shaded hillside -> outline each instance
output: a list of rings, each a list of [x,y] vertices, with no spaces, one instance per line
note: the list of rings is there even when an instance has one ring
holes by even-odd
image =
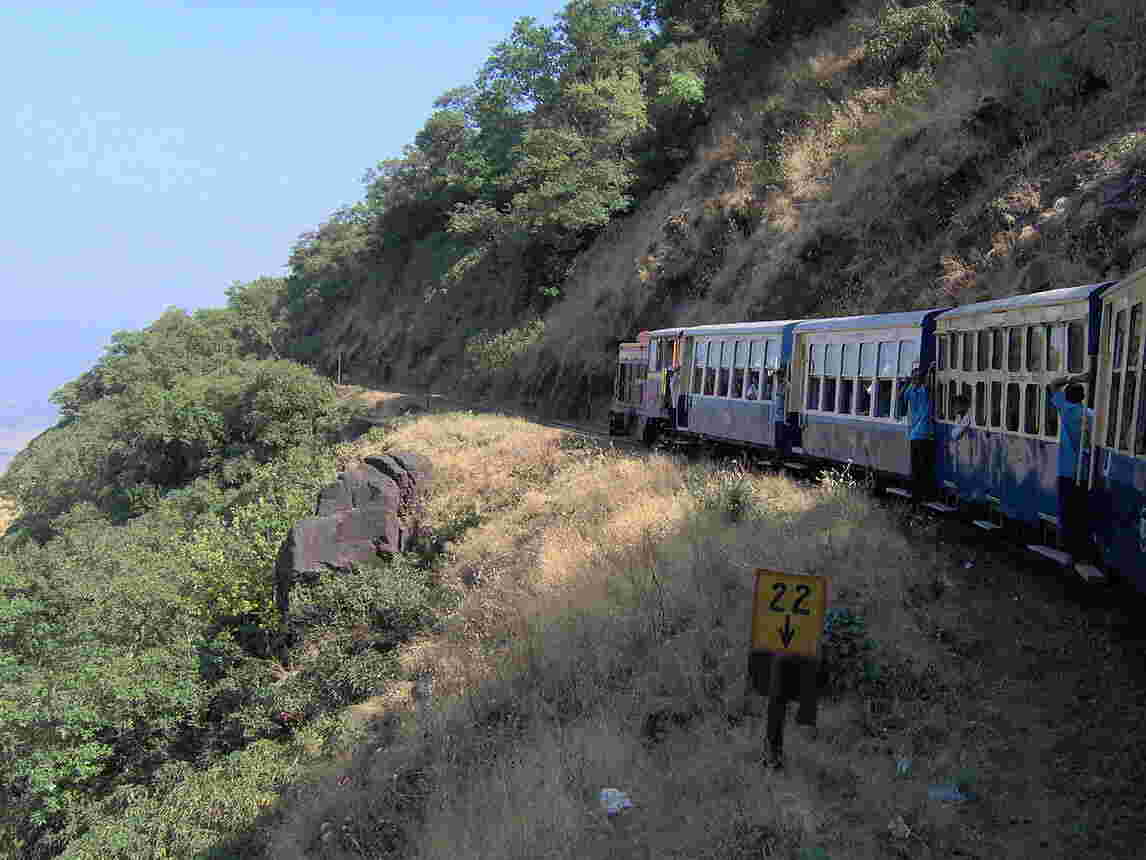
[[[562,410],[608,390],[613,349],[640,329],[697,321],[814,316],[945,305],[1120,276],[1146,261],[1146,225],[1139,216],[1146,179],[1146,70],[1139,47],[1146,32],[1146,9],[1131,1],[883,4],[882,2],[779,4],[718,5],[726,25],[704,27],[701,3],[642,6],[647,29],[609,30],[590,65],[568,66],[568,57],[523,72],[525,38],[500,45],[460,113],[473,116],[497,75],[530,92],[509,115],[518,131],[499,179],[473,146],[428,192],[394,178],[432,175],[432,134],[449,125],[441,110],[382,185],[374,173],[365,203],[332,219],[297,245],[291,264],[292,331],[297,354],[333,370],[339,352],[355,377],[511,392]],[[599,125],[580,142],[557,134],[570,106],[586,106]],[[606,68],[635,70],[628,89],[602,90]],[[566,21],[578,12],[637,8],[624,4],[570,3]],[[462,183],[467,165],[484,165],[484,180]],[[617,155],[615,174],[601,174],[604,154]],[[491,139],[478,121],[474,141]],[[624,92],[631,110],[619,117]]]

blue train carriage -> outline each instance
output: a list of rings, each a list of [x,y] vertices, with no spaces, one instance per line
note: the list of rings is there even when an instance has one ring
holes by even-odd
[[[792,372],[792,407],[798,411],[800,442],[796,452],[811,458],[849,463],[878,476],[910,477],[910,449],[906,416],[899,413],[899,395],[916,366],[932,362],[934,320],[940,309],[804,321],[795,326]]]
[[[679,362],[672,391],[673,427],[676,432],[702,438],[786,451],[791,441],[785,432],[787,413],[785,404],[786,373],[790,360],[796,320],[718,324],[687,327],[679,333]]]
[[[642,399],[643,388],[648,366],[648,354],[647,345],[639,342],[624,342],[619,345],[613,397],[609,413],[609,435],[630,435],[636,423]]]
[[[1146,593],[1146,391],[1143,316],[1146,311],[1146,269],[1141,269],[1101,295],[1102,313],[1101,336],[1096,382],[1095,417],[1090,468],[1091,521],[1104,564],[1125,576],[1137,589]]]
[[[1095,284],[1039,292],[961,306],[939,314],[935,323],[937,477],[951,507],[969,504],[979,507],[982,517],[975,523],[987,530],[1002,528],[1007,520],[1024,523],[1043,534],[1039,550],[1053,559],[1058,551],[1057,469],[1059,422],[1047,388],[1052,380],[1065,375],[1092,372],[1097,344],[1097,305],[1108,284]],[[970,400],[971,422],[956,441],[956,400],[961,394]]]

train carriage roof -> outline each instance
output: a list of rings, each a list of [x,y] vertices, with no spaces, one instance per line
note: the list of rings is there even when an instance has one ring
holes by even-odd
[[[944,311],[939,317],[944,320],[1021,308],[1029,308],[1062,304],[1088,300],[1092,294],[1115,282],[1105,282],[1093,284],[1049,290],[964,305]]]
[[[781,320],[777,321],[751,321],[717,324],[672,327],[651,332],[651,336],[656,337],[685,335],[690,336],[728,336],[740,334],[747,335],[760,335],[772,333],[778,333],[786,327],[796,325],[801,320]]]
[[[799,323],[796,328],[797,334],[814,331],[849,330],[876,329],[911,326],[920,326],[930,316],[940,313],[944,308],[935,308],[926,310],[880,314],[805,320]]]
[[[1114,296],[1119,295],[1125,290],[1128,290],[1140,285],[1146,278],[1146,266],[1129,274],[1120,281],[1110,287],[1108,291],[1107,290],[1102,299],[1107,300]]]

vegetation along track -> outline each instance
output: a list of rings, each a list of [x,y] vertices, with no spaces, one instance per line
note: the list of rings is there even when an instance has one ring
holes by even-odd
[[[937,545],[942,542],[974,564],[973,559],[985,552],[1013,567],[1046,571],[1056,570],[1056,563],[1034,556],[1026,547],[1028,535],[1002,530],[997,538],[989,538],[964,515],[932,513],[898,497],[881,492],[885,485],[869,480],[868,485],[880,505],[898,513],[903,529],[916,538],[930,539]],[[626,450],[646,450],[645,446],[636,439],[611,435],[592,423],[561,421],[544,418],[515,404],[489,401],[469,401],[445,395],[414,391],[396,392],[346,387],[346,394],[354,393],[375,405],[375,409],[362,417],[381,425],[395,416],[420,411],[439,412],[457,409],[511,415]],[[780,460],[752,459],[743,448],[713,442],[702,446],[689,446],[684,450],[691,459],[706,453],[710,459],[733,461],[741,468],[787,472],[792,480],[803,483],[817,483],[831,466],[827,464],[805,463],[806,469],[796,470]],[[1109,605],[1125,598],[1131,589],[1124,583],[1107,579],[1105,585],[1083,584],[1072,596],[1091,605]],[[656,449],[681,451],[681,447],[670,441],[657,441]]]

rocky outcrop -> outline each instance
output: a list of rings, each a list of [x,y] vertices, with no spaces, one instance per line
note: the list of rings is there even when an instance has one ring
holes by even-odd
[[[354,565],[402,551],[415,530],[419,499],[429,490],[432,480],[432,464],[427,457],[411,452],[395,451],[386,455],[369,457],[339,474],[336,481],[319,492],[316,504],[316,515],[299,521],[292,527],[279,552],[275,574],[277,607],[284,622],[289,614],[290,592],[295,583],[308,580],[325,570],[348,569]]]

